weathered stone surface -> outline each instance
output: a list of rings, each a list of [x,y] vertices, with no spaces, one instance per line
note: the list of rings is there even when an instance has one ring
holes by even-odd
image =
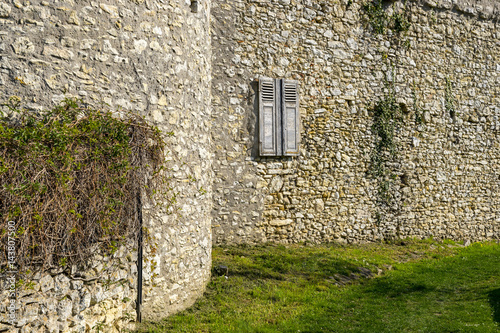
[[[72,11],[67,21],[68,23],[76,25],[80,25],[80,21],[76,12],[77,11]]]
[[[11,11],[11,7],[6,3],[0,3],[0,18],[8,18],[10,15]]]
[[[283,179],[279,176],[275,176],[271,181],[270,185],[269,186],[269,191],[270,193],[274,193],[280,191],[283,185]]]
[[[495,134],[499,127],[498,91],[499,37],[498,27],[491,18],[498,16],[500,3],[493,1],[408,1],[404,10],[404,1],[395,1],[391,10],[407,15],[411,26],[407,33],[375,34],[361,16],[363,1],[334,2],[317,5],[309,1],[266,2],[217,0],[212,5],[213,91],[214,127],[224,129],[213,134],[216,145],[213,223],[215,244],[270,241],[283,243],[345,241],[372,241],[395,237],[430,237],[477,240],[500,237],[500,227],[498,218],[499,184],[495,177],[500,147]],[[262,76],[298,80],[300,85],[301,153],[299,157],[259,157],[258,152],[258,102],[257,79]],[[406,106],[402,126],[396,130],[397,156],[391,169],[389,193],[391,204],[381,204],[381,182],[370,176],[371,155],[377,139],[372,130],[373,118],[369,109],[387,93],[387,81],[393,81],[397,100]],[[447,78],[451,84],[456,109],[453,115],[445,107]],[[258,175],[254,187],[247,187],[242,180],[251,175]],[[292,217],[294,223],[281,224]]]
[[[288,225],[294,222],[290,219],[282,219],[284,220],[278,219],[276,219],[271,221],[268,223],[272,226],[283,226]]]
[[[113,17],[118,17],[118,8],[115,6],[110,5],[102,3],[99,5],[102,10]]]
[[[45,110],[69,97],[81,97],[87,104],[100,108],[106,103],[111,110],[124,108],[148,119],[165,132],[171,132],[175,135],[167,138],[169,167],[176,170],[175,177],[169,185],[178,196],[176,210],[179,214],[171,214],[144,206],[144,221],[158,245],[156,254],[152,255],[146,250],[144,256],[154,260],[154,265],[147,263],[144,268],[144,288],[143,319],[158,319],[191,305],[203,292],[210,275],[211,257],[212,160],[211,117],[211,57],[209,17],[210,1],[200,0],[197,13],[193,13],[189,3],[183,0],[163,1],[127,1],[123,2],[97,1],[35,1],[0,2],[0,95],[5,99],[12,95],[19,96],[28,110]],[[135,315],[134,304],[137,285],[136,250],[109,260],[96,257],[96,262],[83,278],[55,270],[53,276],[44,274],[38,282],[40,290],[29,296],[42,313],[38,319],[43,331],[68,330],[71,322],[71,330],[90,331],[100,321],[111,331],[123,330]],[[106,271],[110,263],[123,259],[121,268],[111,272]],[[114,282],[106,289],[105,278]],[[30,331],[32,327],[26,321],[25,330]]]
[[[195,12],[186,0],[160,1],[98,2],[85,0],[58,2],[12,2],[0,4],[0,96],[20,95],[29,110],[41,110],[70,97],[83,97],[89,105],[128,109],[154,122],[162,131],[175,133],[168,138],[169,160],[180,216],[144,207],[144,220],[158,245],[157,254],[145,253],[155,263],[147,262],[144,268],[144,319],[158,319],[192,304],[209,278],[211,242],[220,243],[367,241],[396,237],[434,237],[477,240],[499,237],[498,203],[499,197],[498,169],[500,116],[498,1],[409,1],[404,13],[402,1],[395,1],[389,10],[408,14],[411,25],[408,32],[376,35],[362,19],[362,1],[267,1],[201,0]],[[133,308],[137,285],[136,253],[122,253],[110,260],[98,256],[83,279],[58,271],[38,277],[34,289],[21,295],[38,317],[26,315],[24,331],[90,330],[101,321],[111,331],[122,330],[135,315]],[[300,82],[301,154],[297,157],[258,157],[257,81],[260,76],[293,79]],[[403,123],[396,131],[397,157],[391,165],[389,203],[381,205],[380,182],[369,176],[371,152],[376,143],[370,109],[387,91],[387,82],[393,82],[398,103],[406,105]],[[120,286],[106,286],[100,274],[120,281]],[[123,266],[111,273],[104,270],[111,261]],[[453,113],[445,107],[455,102]],[[446,88],[450,81],[452,102]]]
[[[25,55],[33,53],[35,50],[34,44],[32,43],[28,37],[20,37],[16,39],[12,45],[13,50],[16,54]]]
[[[44,293],[54,288],[54,282],[53,278],[49,275],[48,274],[46,275],[40,279],[40,286],[42,293]]]
[[[64,275],[60,274],[54,278],[54,291],[59,295],[65,295],[69,292],[70,288],[70,279]]]
[[[67,49],[63,49],[50,46],[44,46],[42,54],[48,56],[52,56],[60,59],[69,60],[73,58],[75,54],[71,51]]]

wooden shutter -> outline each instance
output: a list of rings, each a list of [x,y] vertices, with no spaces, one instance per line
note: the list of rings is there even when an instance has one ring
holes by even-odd
[[[283,130],[282,149],[284,156],[299,156],[300,129],[299,100],[298,87],[298,83],[297,81],[281,79],[281,86],[282,126]]]
[[[278,142],[281,136],[280,112],[276,112],[279,108],[277,94],[279,81],[271,78],[259,78],[259,147],[261,156],[277,156],[281,154],[281,143]]]

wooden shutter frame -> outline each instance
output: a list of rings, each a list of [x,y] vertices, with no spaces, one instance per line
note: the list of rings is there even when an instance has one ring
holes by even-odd
[[[282,152],[283,156],[298,156],[300,152],[299,150],[300,142],[300,133],[299,90],[299,82],[294,80],[281,79],[281,104],[282,124]]]
[[[261,156],[277,156],[281,155],[281,112],[279,112],[279,100],[277,97],[277,93],[279,90],[279,81],[277,80],[265,77],[261,77],[259,80],[259,151]],[[269,90],[271,85],[273,89]]]

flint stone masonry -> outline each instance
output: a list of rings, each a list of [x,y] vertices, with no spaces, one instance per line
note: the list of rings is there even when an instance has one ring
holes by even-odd
[[[53,269],[47,272],[36,274],[31,280],[17,289],[16,315],[17,319],[14,327],[8,325],[9,305],[9,288],[2,277],[2,290],[0,296],[0,331],[17,332],[91,332],[96,331],[97,327],[102,327],[111,332],[121,332],[127,329],[132,329],[136,317],[135,306],[135,301],[137,293],[137,253],[129,251],[133,244],[129,244],[128,248],[123,246],[111,257],[96,256],[92,261],[90,268],[85,271],[78,271],[74,266],[70,272],[62,269]]]
[[[172,171],[171,185],[178,203],[169,211],[144,207],[145,222],[158,250],[145,253],[143,319],[156,320],[191,305],[203,291],[210,275],[212,244],[275,242],[359,242],[411,236],[476,240],[499,239],[500,76],[500,6],[496,1],[424,0],[395,1],[385,7],[388,14],[406,13],[411,26],[407,33],[374,34],[363,13],[361,0],[199,0],[196,5],[184,0],[48,1],[9,1],[0,2],[0,101],[16,95],[31,112],[51,108],[66,98],[76,97],[93,106],[132,111],[154,122],[162,131],[175,133],[167,139],[170,150],[166,157]],[[89,332],[101,328],[109,332],[125,330],[135,319],[137,261],[135,244],[130,244],[111,259],[96,256],[87,272],[41,272],[19,290],[17,315],[22,319],[14,327],[7,325],[5,308],[1,308],[0,330],[16,332]],[[258,157],[258,77],[296,79],[299,83],[301,129],[301,151],[298,157]],[[396,133],[397,153],[390,166],[389,205],[380,205],[380,181],[369,176],[370,160],[376,140],[370,108],[387,94],[391,85],[405,115]],[[0,305],[7,304],[7,294],[2,290]]]
[[[213,78],[212,82],[213,112],[214,141],[216,145],[213,222],[213,244],[275,242],[283,243],[312,242],[363,242],[398,237],[428,237],[479,240],[500,238],[500,200],[499,193],[500,121],[500,32],[499,28],[500,4],[495,1],[409,1],[405,10],[402,1],[391,2],[386,8],[388,15],[398,11],[409,16],[410,30],[400,35],[394,31],[376,35],[363,15],[362,1],[333,0],[261,1],[215,0],[212,9]],[[300,86],[301,152],[298,158],[259,157],[258,152],[258,77],[297,79]],[[391,202],[388,208],[380,206],[379,181],[369,175],[370,159],[376,138],[372,130],[373,119],[370,108],[388,93],[387,82],[394,83],[396,102],[404,104],[403,122],[396,132],[397,157],[391,167],[394,171],[390,189]],[[455,116],[446,110],[446,79],[450,80]]]
[[[211,53],[209,29],[210,0],[199,0],[197,13],[192,13],[189,0],[160,1],[153,0],[139,1],[120,0],[112,1],[7,1],[0,2],[0,98],[3,102],[13,95],[21,98],[24,107],[35,112],[53,107],[66,98],[80,98],[89,105],[134,112],[149,119],[163,131],[174,133],[167,139],[169,151],[166,157],[172,172],[172,193],[178,193],[175,213],[144,207],[144,221],[157,245],[157,253],[144,253],[144,289],[143,318],[151,320],[162,318],[192,304],[203,292],[210,275],[211,259],[212,156],[211,129]],[[39,288],[27,302],[35,310],[29,320],[19,322],[14,331],[35,332],[35,328],[41,332],[82,332],[95,331],[100,324],[105,331],[121,331],[124,323],[135,320],[136,261],[128,261],[115,279],[131,281],[111,293],[102,282],[82,283],[69,277],[44,274],[33,281]],[[134,246],[126,251],[134,256],[138,247]],[[25,297],[21,297],[18,306],[23,307]],[[69,305],[60,305],[64,296]]]

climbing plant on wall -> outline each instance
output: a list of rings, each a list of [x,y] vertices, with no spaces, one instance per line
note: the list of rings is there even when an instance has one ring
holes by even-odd
[[[372,130],[376,137],[375,142],[375,146],[371,155],[371,167],[370,171],[373,177],[379,180],[379,193],[382,203],[389,204],[390,199],[388,191],[391,183],[395,178],[395,174],[391,172],[390,163],[394,161],[397,157],[397,149],[395,139],[395,134],[397,127],[401,125],[402,121],[402,111],[404,107],[397,102],[392,90],[384,98],[375,104],[371,110],[373,118]]]
[[[396,138],[397,129],[402,126],[404,113],[409,113],[406,104],[396,102],[395,75],[394,70],[391,74],[387,71],[385,87],[387,92],[384,97],[372,106],[371,111],[373,118],[372,132],[375,136],[374,148],[371,153],[370,173],[377,183],[377,206],[375,214],[375,219],[379,225],[387,218],[386,214],[396,216],[401,205],[399,194],[394,191],[397,184],[401,185],[401,178],[408,178],[401,173]],[[381,0],[367,0],[362,7],[366,21],[375,34],[382,35],[395,47],[404,50],[410,49],[411,43],[406,34],[410,29],[409,12],[407,0],[402,1],[398,4],[393,1]],[[389,60],[388,54],[384,52],[381,59],[384,64],[380,67],[392,68],[398,63],[400,52],[396,49]],[[416,121],[421,122],[421,112],[415,108]]]
[[[389,28],[390,29],[398,33],[402,33],[408,31],[410,27],[410,23],[407,14],[406,8],[407,4],[406,0],[403,3],[403,10],[396,10],[393,5],[393,13],[389,16],[387,9],[391,1],[383,0],[371,0],[363,4],[364,13],[368,22],[376,34],[385,34]]]
[[[168,174],[164,163],[165,145],[164,135],[138,115],[124,112],[119,114],[83,106],[81,101],[67,100],[61,105],[49,111],[38,113],[23,110],[15,97],[3,106],[0,122],[0,242],[5,245],[10,238],[15,242],[16,252],[15,264],[19,270],[77,265],[84,265],[97,248],[107,254],[111,254],[128,239],[137,236],[136,201],[137,193],[141,191],[150,203],[160,202],[164,205],[170,206],[175,198],[168,184]],[[0,261],[4,270],[7,259],[7,251],[1,250]]]

